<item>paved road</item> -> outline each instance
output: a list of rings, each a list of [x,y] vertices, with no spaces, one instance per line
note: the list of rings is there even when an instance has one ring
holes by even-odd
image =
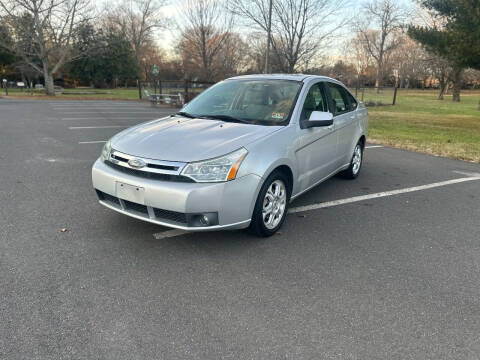
[[[90,167],[101,151],[102,142],[125,126],[164,115],[170,111],[135,102],[0,101],[0,359],[425,359],[480,359],[480,181],[475,178],[457,183],[444,181],[474,177],[480,172],[479,165],[386,148],[369,148],[361,176],[355,182],[333,178],[292,203],[293,208],[381,192],[384,197],[367,199],[289,215],[280,235],[267,239],[254,238],[243,231],[161,236],[170,230],[129,218],[99,206],[91,186]],[[410,188],[442,182],[430,188]]]

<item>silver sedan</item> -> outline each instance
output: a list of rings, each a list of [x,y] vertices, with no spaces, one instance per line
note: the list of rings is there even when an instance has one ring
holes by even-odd
[[[358,177],[361,168],[368,124],[367,110],[341,83],[331,78],[309,75],[249,75],[231,78],[221,82],[203,92],[174,115],[135,126],[117,134],[105,144],[101,156],[93,165],[92,180],[101,204],[120,213],[157,224],[179,229],[197,231],[249,228],[259,236],[271,236],[282,226],[292,200],[337,173],[351,179]]]

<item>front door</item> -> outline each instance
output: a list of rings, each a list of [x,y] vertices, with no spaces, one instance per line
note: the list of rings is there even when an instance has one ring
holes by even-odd
[[[296,147],[296,152],[299,174],[299,187],[300,191],[307,189],[331,174],[335,169],[337,139],[335,133],[335,125],[325,127],[301,128]],[[325,85],[322,81],[311,86],[305,99],[300,117],[300,127],[302,127],[302,123],[308,119],[313,111],[330,111],[329,109]]]
[[[348,164],[351,159],[353,150],[352,145],[355,139],[356,127],[357,123],[355,110],[357,105],[353,98],[343,86],[334,83],[328,82],[329,93],[334,115],[334,121],[337,137],[337,149],[338,167]],[[350,96],[354,101],[350,100]]]

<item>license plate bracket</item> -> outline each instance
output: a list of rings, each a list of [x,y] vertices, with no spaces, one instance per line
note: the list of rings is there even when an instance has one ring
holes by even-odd
[[[145,188],[134,185],[124,183],[120,182],[116,182],[116,194],[118,198],[136,203],[140,204],[145,205],[145,195],[144,197]]]

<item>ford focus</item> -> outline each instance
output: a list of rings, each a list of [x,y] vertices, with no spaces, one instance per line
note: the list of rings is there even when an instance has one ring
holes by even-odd
[[[285,220],[290,202],[335,174],[355,180],[361,169],[368,125],[367,110],[342,83],[330,78],[311,75],[249,75],[227,79],[206,90],[173,115],[134,126],[117,134],[104,145],[101,155],[92,167],[92,179],[100,204],[125,215],[164,226],[191,231],[202,231],[249,228],[259,236],[270,236],[280,228]]]

